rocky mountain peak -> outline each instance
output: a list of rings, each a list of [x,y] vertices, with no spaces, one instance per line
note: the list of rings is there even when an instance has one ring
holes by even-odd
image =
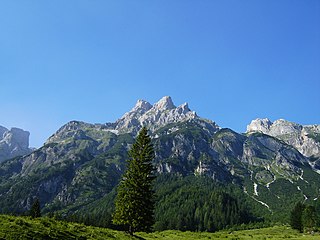
[[[21,129],[17,128],[11,128],[11,130],[4,133],[3,137],[3,141],[10,145],[15,145],[15,144],[22,148],[28,148],[29,146],[29,137],[30,133]]]
[[[274,136],[279,136],[281,135],[294,133],[298,132],[302,130],[303,126],[296,123],[291,122],[284,119],[279,119],[273,122],[266,118],[262,119],[259,118],[254,120],[247,126],[247,132],[262,132],[262,133]]]
[[[126,113],[119,119],[115,123],[107,124],[109,131],[116,131],[120,133],[128,132],[137,133],[142,126],[146,126],[152,131],[156,130],[168,124],[181,122],[186,121],[192,119],[197,119],[200,121],[205,121],[201,118],[193,111],[191,111],[187,103],[185,103],[177,107],[174,104],[170,96],[165,96],[153,105],[143,100],[138,100],[135,106],[130,111]],[[211,127],[207,126],[211,129],[217,129],[218,127],[215,123],[207,121],[205,125],[211,124]]]
[[[180,111],[181,114],[185,114],[190,111],[191,111],[189,108],[188,103],[185,103],[177,107],[177,111]]]
[[[142,126],[146,126],[151,132],[153,132],[169,124],[179,124],[188,121],[193,120],[205,130],[208,132],[213,133],[220,129],[214,122],[198,117],[196,113],[189,108],[188,103],[184,103],[177,107],[173,103],[171,97],[165,96],[153,105],[144,100],[138,100],[135,105],[130,111],[126,113],[114,123],[96,124],[92,124],[76,121],[72,121],[63,126],[45,142],[46,144],[53,143],[64,143],[68,142],[72,139],[86,139],[87,137],[94,138],[98,135],[99,139],[104,137],[104,135],[110,133],[118,135],[125,133],[129,133],[134,135],[138,133]]]
[[[261,132],[268,135],[278,138],[284,141],[288,144],[294,146],[298,150],[305,156],[310,157],[320,157],[320,144],[319,140],[320,132],[320,125],[308,125],[304,126],[299,124],[282,119],[277,120],[272,123],[272,122],[267,119],[256,119],[251,122],[247,127],[247,133],[257,132]]]
[[[270,127],[272,124],[272,122],[267,118],[262,119],[258,118],[259,119],[252,120],[250,124],[247,127],[247,132],[261,132],[267,134],[268,131],[269,133]]]
[[[2,127],[0,125],[0,162],[4,160],[18,156],[27,154],[31,152],[31,150],[29,147],[29,137],[30,133],[21,129],[17,128],[11,128],[11,130],[6,129],[8,128]]]
[[[174,105],[172,100],[170,96],[166,96],[162,98],[155,104],[154,104],[153,108],[160,110],[170,110],[175,108],[175,105]]]
[[[148,102],[144,100],[140,100],[142,99],[138,100],[136,104],[132,110],[129,112],[134,112],[138,111],[145,112],[151,109],[152,107],[152,105]]]
[[[290,122],[286,120],[282,119],[278,119],[280,120],[276,120],[272,125],[272,127],[270,130],[272,134],[272,135],[279,136],[279,135],[295,133],[299,132],[302,130],[303,126],[296,123]]]

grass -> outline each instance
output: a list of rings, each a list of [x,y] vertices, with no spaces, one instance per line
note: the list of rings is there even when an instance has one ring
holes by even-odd
[[[13,239],[65,239],[63,240],[74,239],[82,240],[89,239],[115,239],[113,240],[121,239],[125,240],[142,239],[149,240],[153,239],[164,240],[189,240],[198,239],[202,240],[217,239],[229,239],[238,240],[257,239],[261,240],[274,239],[289,239],[296,240],[300,239],[313,240],[320,239],[320,234],[318,233],[312,235],[299,233],[287,226],[279,226],[267,228],[249,230],[233,231],[220,231],[215,233],[199,232],[184,232],[172,230],[150,233],[138,233],[133,237],[123,232],[102,228],[86,226],[81,224],[59,221],[49,218],[44,218],[32,219],[28,217],[17,217],[4,215],[0,215],[0,239],[4,239],[8,240]]]
[[[125,233],[113,230],[101,228],[86,226],[82,224],[72,223],[61,221],[57,221],[53,219],[49,218],[42,218],[32,219],[28,217],[17,217],[4,215],[0,215],[0,239],[12,240],[25,239],[49,239],[62,239],[66,240],[73,239],[83,240],[88,239],[97,239],[95,240],[104,239],[115,239],[113,240],[122,239],[133,239]]]
[[[261,240],[274,239],[272,240],[282,239],[303,240],[301,239],[310,240],[319,240],[320,238],[319,232],[313,235],[309,234],[303,234],[296,231],[287,226],[278,226],[274,227],[250,230],[232,231],[221,231],[213,233],[201,232],[183,232],[172,230],[147,234],[145,233],[139,233],[139,236],[147,240],[151,239],[168,240],[170,239],[175,240],[188,240],[197,239],[201,240],[218,239],[247,240],[252,239]]]

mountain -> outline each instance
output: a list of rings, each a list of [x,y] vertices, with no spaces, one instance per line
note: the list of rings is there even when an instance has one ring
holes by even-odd
[[[282,140],[288,144],[294,147],[301,153],[305,156],[309,158],[309,163],[314,169],[319,170],[320,168],[320,160],[319,162],[320,154],[320,125],[309,125],[303,126],[299,124],[287,121],[283,119],[279,119],[272,123],[269,119],[257,119],[252,121],[247,127],[247,133],[254,132],[260,132],[277,138]]]
[[[6,128],[2,126],[0,126],[0,162],[4,161],[5,160],[19,156],[26,155],[32,152],[32,151],[29,147],[29,137],[30,133],[21,129],[17,128],[11,128],[11,131]]]
[[[234,206],[232,215],[239,220],[228,222],[224,216],[225,225],[240,224],[244,215],[248,222],[254,219],[263,219],[273,221],[287,222],[290,210],[298,200],[313,203],[319,201],[320,178],[319,157],[315,148],[319,144],[318,137],[319,125],[303,126],[288,123],[278,124],[265,120],[255,120],[248,127],[247,133],[240,134],[228,129],[222,129],[215,122],[199,117],[195,112],[190,110],[187,103],[176,107],[168,95],[153,105],[140,99],[133,108],[114,123],[92,124],[76,121],[72,121],[63,126],[47,140],[43,147],[25,156],[5,161],[0,164],[0,211],[4,213],[9,212],[23,212],[29,209],[35,196],[39,197],[42,207],[42,211],[46,213],[58,211],[64,215],[81,214],[95,214],[106,222],[111,213],[115,188],[126,167],[127,152],[140,128],[145,125],[149,128],[155,150],[154,163],[159,176],[155,188],[159,198],[156,213],[158,230],[170,227],[185,230],[197,226],[196,230],[212,230],[224,227],[211,224],[207,211],[220,215],[226,211],[212,207],[204,208],[215,203],[222,207],[228,202]],[[305,143],[292,140],[291,135],[297,139],[305,139]],[[189,223],[179,221],[182,219],[189,219]],[[183,199],[190,199],[187,206]],[[211,194],[217,190],[216,196]]]

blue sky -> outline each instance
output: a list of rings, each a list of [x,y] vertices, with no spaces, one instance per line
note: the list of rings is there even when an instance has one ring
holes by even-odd
[[[14,126],[23,128],[31,132],[30,145],[38,147],[61,126],[72,119],[95,123],[113,122],[133,107],[138,98],[154,103],[166,95],[170,95],[177,106],[187,101],[190,108],[203,117],[216,121],[218,125],[243,132],[252,119],[267,117],[272,120],[282,118],[303,124],[320,124],[320,0],[314,0],[185,0],[149,0],[123,1],[91,0],[45,1],[5,0],[0,2],[0,125],[10,128]]]

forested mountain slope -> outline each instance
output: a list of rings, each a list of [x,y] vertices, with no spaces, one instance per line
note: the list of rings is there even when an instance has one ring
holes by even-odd
[[[320,175],[317,154],[309,155],[313,150],[303,151],[283,136],[279,137],[269,132],[251,128],[246,134],[240,134],[228,129],[222,129],[214,122],[200,117],[185,104],[176,107],[170,97],[164,97],[154,105],[142,100],[138,101],[134,108],[114,123],[92,124],[76,121],[70,122],[63,126],[47,140],[43,147],[26,156],[14,158],[0,163],[0,212],[5,213],[13,212],[22,213],[29,209],[35,197],[40,199],[43,213],[59,212],[64,216],[76,215],[85,218],[86,214],[97,212],[96,216],[100,219],[104,218],[104,224],[108,225],[108,217],[112,211],[112,203],[116,186],[125,168],[128,150],[133,142],[136,134],[142,126],[148,126],[156,154],[154,163],[159,176],[155,187],[158,197],[156,212],[156,225],[160,230],[170,225],[166,218],[186,220],[171,228],[190,229],[192,226],[198,230],[214,230],[229,225],[250,221],[270,220],[288,222],[289,211],[297,201],[306,201],[313,204],[319,201]],[[317,125],[313,128],[308,128],[308,134],[315,142],[310,147],[319,144]],[[219,226],[213,218],[214,214],[224,211],[229,210],[228,217],[221,213],[225,226]],[[304,144],[303,149],[307,148],[308,144]],[[244,202],[249,207],[243,207]]]

